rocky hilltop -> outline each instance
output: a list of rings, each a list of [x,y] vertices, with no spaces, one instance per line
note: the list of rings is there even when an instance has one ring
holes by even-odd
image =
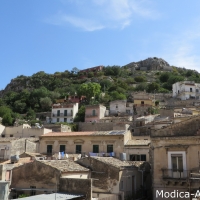
[[[171,71],[172,69],[172,67],[164,60],[160,58],[154,57],[152,58],[148,58],[144,60],[137,62],[132,62],[124,66],[125,67],[130,68],[132,70],[138,70],[147,71],[154,70]]]

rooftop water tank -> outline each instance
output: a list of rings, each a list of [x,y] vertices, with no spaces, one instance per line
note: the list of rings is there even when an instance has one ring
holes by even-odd
[[[18,155],[14,155],[10,157],[11,163],[17,163],[19,160],[19,156]]]
[[[128,160],[126,158],[126,153],[120,153],[120,160],[124,161]]]

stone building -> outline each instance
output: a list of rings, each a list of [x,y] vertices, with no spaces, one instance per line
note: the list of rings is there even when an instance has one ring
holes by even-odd
[[[119,199],[123,200],[128,197],[132,199],[132,198],[137,196],[137,193],[143,183],[142,178],[142,174],[139,170],[143,162],[128,162],[122,161],[118,159],[110,157],[89,157],[85,158],[82,158],[77,161],[81,165],[89,167],[91,170],[91,177],[93,180],[93,188],[92,190],[93,194],[93,198],[97,198],[101,199],[110,197],[109,199],[115,200],[119,200]]]
[[[20,138],[35,137],[39,137],[39,136],[52,131],[51,129],[47,129],[42,127],[32,127],[28,124],[24,124],[19,126],[6,127],[0,124],[0,137],[10,137]]]
[[[200,99],[200,84],[198,83],[193,82],[195,81],[183,81],[181,82],[177,82],[172,85],[173,97],[174,97],[178,98],[182,100],[193,99]]]
[[[105,115],[106,107],[102,105],[88,105],[86,106],[85,107],[85,122],[99,122],[99,120],[103,118]]]
[[[21,194],[35,195],[40,194],[50,193],[61,192],[76,194],[83,194],[87,200],[91,199],[91,184],[90,173],[89,169],[81,166],[73,161],[68,159],[69,160],[32,160],[34,161],[12,168],[12,175],[10,189],[11,187],[11,192],[10,196],[13,198],[17,197]]]
[[[200,116],[196,116],[186,120],[166,127],[158,130],[151,130],[151,136],[150,161],[152,166],[153,180],[153,195],[154,199],[163,199],[163,196],[168,195],[172,192],[177,191],[175,199],[183,199],[181,198],[189,199],[193,196],[186,195],[189,193],[194,195],[199,188],[200,174],[200,162],[199,158],[200,152]],[[180,197],[180,195],[183,196],[185,197]]]
[[[39,151],[39,138],[17,138],[11,137],[13,138],[0,138],[0,162],[6,160],[10,159],[10,156],[16,155],[20,155],[21,153],[26,152],[35,153]]]
[[[123,152],[124,144],[131,138],[131,134],[130,131],[126,130],[114,130],[112,131],[107,131],[79,132],[51,133],[46,134],[40,137],[40,153],[44,154],[48,154],[52,155],[59,152],[64,152],[68,154],[72,154],[76,153],[84,155],[90,155],[90,153],[92,153],[101,156],[105,155],[110,156],[111,152],[114,156],[119,158],[121,153]]]
[[[73,123],[73,121],[75,117],[78,112],[78,103],[60,103],[56,104],[53,104],[52,108],[52,112],[51,119],[50,117],[48,123],[65,122],[69,123]]]

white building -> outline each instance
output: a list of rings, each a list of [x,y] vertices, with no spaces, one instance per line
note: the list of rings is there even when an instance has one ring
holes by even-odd
[[[75,117],[78,112],[78,103],[64,103],[62,104],[58,103],[60,104],[55,104],[52,106],[52,110],[51,119],[49,119],[49,123],[65,122],[69,123],[73,123]]]
[[[135,103],[128,103],[127,100],[114,100],[116,101],[111,101],[110,104],[110,113],[111,115],[120,113],[125,114],[131,115],[133,112],[133,104]]]
[[[181,81],[183,82],[178,82],[174,83],[172,87],[173,93],[173,97],[174,97],[178,98],[182,100],[193,99],[200,99],[199,96],[200,98],[200,84],[198,83],[193,82],[195,81]]]

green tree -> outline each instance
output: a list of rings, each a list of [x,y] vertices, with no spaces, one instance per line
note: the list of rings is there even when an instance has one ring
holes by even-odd
[[[158,91],[160,87],[161,86],[157,83],[153,82],[149,84],[147,88],[147,92],[152,93],[150,92]]]
[[[12,111],[9,107],[5,106],[0,106],[0,117],[3,117],[5,114],[10,113],[11,115]]]
[[[101,87],[100,84],[96,83],[84,83],[82,84],[81,85],[78,90],[78,92],[80,96],[82,95],[86,96],[89,101],[90,101],[93,96],[95,98],[100,94],[101,90],[100,91]]]
[[[137,91],[143,91],[148,89],[148,85],[145,83],[141,83],[137,85],[135,89]]]
[[[21,101],[22,100],[17,100],[16,102],[15,100],[14,107],[14,111],[22,114],[23,113],[25,112],[26,107],[26,103]]]
[[[121,93],[116,92],[118,91],[114,91],[110,93],[111,99],[112,100],[125,100],[126,99],[126,95],[125,95]]]
[[[44,86],[37,89],[35,89],[31,92],[30,99],[30,103],[32,108],[35,108],[37,104],[40,108],[41,107],[40,100],[40,99],[48,96],[49,95],[49,91]]]
[[[85,120],[85,106],[81,106],[78,111],[78,112],[75,117],[74,120],[74,122],[84,122]]]
[[[11,115],[11,113],[7,113],[3,116],[2,123],[3,125],[8,126],[12,126],[13,124],[13,119]]]
[[[159,79],[162,83],[167,82],[170,76],[170,73],[169,72],[165,72],[161,74],[159,78]]]
[[[44,111],[48,111],[50,108],[52,104],[52,102],[50,98],[48,97],[43,97],[45,98],[41,98],[40,101],[41,106]]]
[[[146,78],[142,76],[138,76],[134,78],[136,82],[146,82]]]
[[[36,118],[36,116],[35,111],[30,108],[31,109],[28,109],[26,116],[27,120],[35,120]]]

